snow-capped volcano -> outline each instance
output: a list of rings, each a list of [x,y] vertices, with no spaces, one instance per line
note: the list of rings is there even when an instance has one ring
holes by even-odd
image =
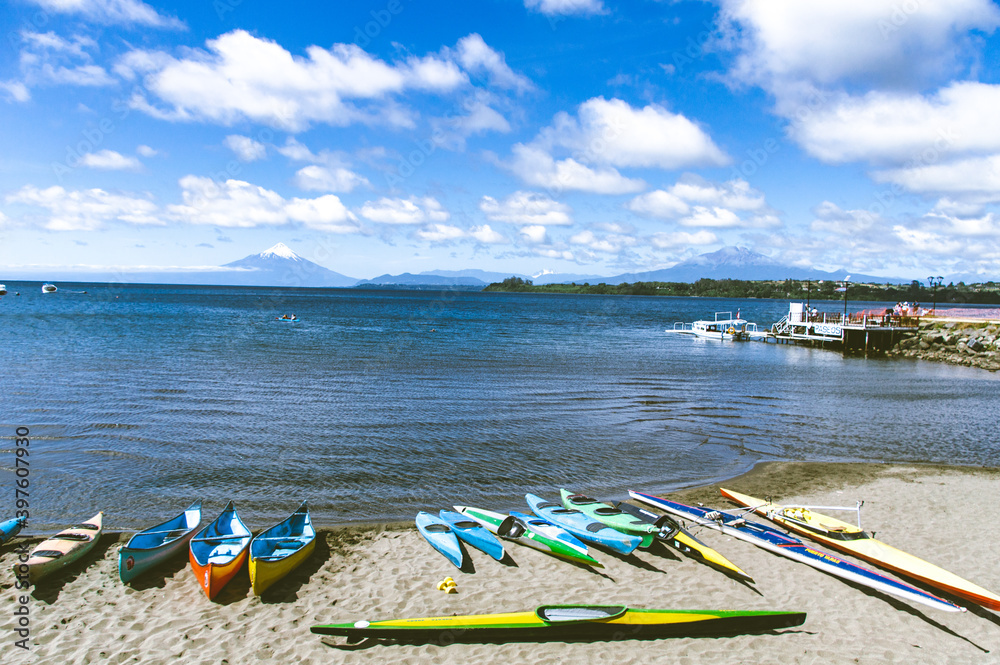
[[[224,265],[223,267],[240,270],[241,276],[238,283],[243,284],[282,286],[335,286],[340,287],[353,286],[358,280],[330,270],[300,256],[283,243],[279,242],[267,250]]]
[[[263,259],[277,258],[295,261],[300,261],[305,260],[283,243],[279,242],[267,250],[257,255],[259,257]]]

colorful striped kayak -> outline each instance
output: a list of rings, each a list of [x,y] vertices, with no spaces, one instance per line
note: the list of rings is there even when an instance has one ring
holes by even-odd
[[[306,560],[314,551],[316,543],[316,533],[313,527],[307,503],[304,501],[289,517],[254,537],[249,546],[248,569],[252,590],[255,595],[260,595]]]
[[[530,493],[525,495],[527,503],[533,512],[541,518],[567,531],[581,540],[601,546],[624,555],[631,554],[642,541],[641,536],[624,533],[597,520],[576,509],[565,508],[560,504],[548,502],[536,495]]]
[[[200,502],[196,502],[174,518],[148,528],[133,535],[126,544],[118,549],[119,576],[123,583],[127,583],[142,573],[160,564],[186,548],[201,520],[201,509]]]
[[[802,507],[787,507],[729,490],[721,489],[722,495],[736,503],[753,509],[756,513],[789,530],[869,562],[995,611],[1000,609],[1000,596],[974,584],[946,570],[876,539],[872,535],[853,525]]]
[[[619,605],[547,605],[528,612],[418,618],[377,621],[360,620],[348,623],[311,626],[311,633],[344,636],[353,642],[368,638],[388,638],[402,642],[439,643],[493,641],[499,642],[572,639],[616,640],[625,639],[684,636],[725,635],[769,631],[801,625],[807,616],[800,612],[678,610],[634,609]]]
[[[550,537],[534,528],[526,522],[512,515],[505,515],[491,511],[465,506],[454,506],[456,511],[478,522],[493,533],[503,538],[573,562],[599,567],[604,565],[588,555],[586,546],[581,547],[562,539]]]
[[[659,531],[659,527],[649,524],[630,515],[608,504],[600,502],[588,496],[571,492],[565,489],[560,490],[562,504],[565,508],[579,510],[589,517],[621,532],[640,536],[641,541],[638,547],[644,549],[650,547]]]
[[[431,546],[447,558],[452,564],[461,569],[464,562],[464,553],[455,532],[449,524],[439,517],[420,510],[416,516],[415,521],[418,530]]]
[[[219,516],[205,527],[189,543],[189,557],[195,577],[210,600],[237,574],[247,557],[247,552],[252,534],[239,517],[231,500]]]
[[[26,572],[30,584],[36,584],[45,577],[83,558],[97,543],[103,531],[103,511],[86,521],[63,530],[38,544],[32,551],[26,563],[14,563],[13,570],[18,577],[23,577]]]
[[[827,573],[870,588],[944,611],[966,611],[960,607],[917,588],[856,565],[820,550],[808,547],[799,540],[774,528],[748,521],[742,517],[721,511],[689,506],[658,497],[629,490],[630,496],[641,502],[700,525],[712,528],[746,541],[771,552],[805,564]]]
[[[27,518],[21,517],[0,522],[0,546],[1,546],[16,536],[27,523]]]
[[[497,537],[478,522],[472,520],[457,512],[441,509],[438,516],[452,527],[457,537],[468,544],[486,553],[498,561],[504,559],[505,553],[503,545]]]
[[[562,528],[535,515],[511,510],[510,515],[526,524],[534,531],[542,534],[549,538],[563,542],[580,551],[589,555],[589,548],[587,544],[574,536],[573,534]]]
[[[728,574],[751,583],[755,582],[753,578],[718,552],[693,536],[690,532],[680,526],[677,522],[667,515],[657,515],[640,507],[625,503],[621,503],[616,507],[639,519],[657,525],[661,530],[656,536],[667,544],[688,556]]]

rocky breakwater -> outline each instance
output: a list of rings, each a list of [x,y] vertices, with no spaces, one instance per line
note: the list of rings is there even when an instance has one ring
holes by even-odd
[[[892,349],[888,351],[888,356],[909,357],[979,368],[994,371],[1000,370],[1000,324],[990,321],[937,321],[933,319],[926,319],[920,322],[919,330],[913,335],[902,340]]]

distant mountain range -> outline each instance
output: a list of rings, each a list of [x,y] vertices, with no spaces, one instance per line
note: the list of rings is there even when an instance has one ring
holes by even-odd
[[[717,251],[700,255],[666,269],[622,274],[609,277],[599,275],[540,272],[534,275],[486,271],[478,269],[425,271],[418,274],[381,275],[372,279],[360,280],[328,269],[302,257],[281,242],[265,251],[212,269],[169,272],[145,272],[89,273],[65,270],[27,278],[70,281],[254,286],[313,287],[355,287],[452,288],[477,289],[513,276],[541,285],[557,283],[621,284],[640,281],[693,282],[701,278],[755,280],[811,279],[841,281],[849,275],[844,270],[829,272],[813,269],[784,266],[766,256],[741,247],[725,247]],[[849,276],[853,282],[908,283],[910,279],[888,278],[854,273]]]
[[[879,277],[845,271],[828,272],[815,269],[785,266],[766,256],[741,247],[725,247],[717,251],[700,255],[666,269],[644,272],[623,274],[603,280],[609,284],[632,283],[638,281],[682,282],[689,283],[702,279],[777,280],[791,279],[802,280],[824,280],[841,281],[849,277],[854,282],[897,283],[910,283],[910,279]]]

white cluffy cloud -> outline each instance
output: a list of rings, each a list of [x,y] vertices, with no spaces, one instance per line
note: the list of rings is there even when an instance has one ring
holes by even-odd
[[[407,199],[395,199],[383,197],[376,201],[367,201],[358,212],[364,218],[373,222],[391,225],[401,225],[420,224],[430,222],[444,222],[451,216],[434,197],[411,197]]]
[[[107,149],[85,154],[80,160],[80,165],[90,168],[101,170],[138,170],[142,168],[141,162],[136,158],[123,155],[115,151]]]
[[[243,162],[251,162],[263,159],[266,155],[266,146],[263,144],[249,137],[241,135],[227,135],[222,143],[228,148]]]
[[[115,85],[116,81],[104,68],[94,63],[90,52],[98,50],[98,43],[91,37],[76,35],[69,39],[60,36],[51,31],[44,33],[24,31],[19,34],[23,45],[18,58],[24,89],[45,85],[69,85],[85,87],[102,87]],[[18,33],[11,33],[13,38]]]
[[[504,165],[526,183],[555,191],[576,190],[606,194],[634,193],[646,188],[645,181],[621,175],[619,168],[650,168],[673,169],[696,166],[721,166],[730,162],[729,158],[698,125],[687,118],[654,104],[636,108],[621,100],[599,97],[580,104],[576,118],[562,111],[556,115],[551,125],[542,130],[530,144],[514,144],[511,162]],[[556,153],[569,154],[558,160]]]
[[[274,191],[243,181],[231,179],[224,182],[217,182],[207,177],[188,175],[180,179],[183,204],[167,205],[167,212],[170,217],[187,223],[223,227],[253,228],[263,226],[280,226],[298,222],[310,228],[333,233],[356,233],[359,229],[355,215],[346,208],[337,196],[331,194],[313,198],[298,198],[286,199]]]
[[[723,0],[719,21],[727,43],[740,51],[733,74],[744,81],[765,86],[778,94],[787,94],[790,88],[800,84],[827,86],[848,82],[882,86],[917,86],[931,79],[952,74],[958,57],[970,49],[969,30],[990,31],[1000,25],[1000,9],[991,0],[950,0],[946,2],[883,0],[840,0],[835,3],[802,2],[798,0]]]
[[[154,8],[140,0],[27,0],[48,11],[65,14],[75,14],[99,23],[125,25],[134,25],[159,28],[182,29],[186,27],[184,23],[176,18],[160,14]]]
[[[779,221],[773,210],[768,206],[762,193],[752,188],[745,180],[737,179],[720,184],[711,182],[694,174],[685,174],[680,180],[668,189],[655,190],[636,197],[626,204],[626,208],[641,216],[677,222],[681,226],[726,228],[735,227],[763,227],[780,225]]]
[[[117,221],[135,225],[164,225],[158,215],[158,208],[151,200],[126,194],[113,193],[97,188],[73,191],[57,186],[41,189],[28,184],[6,198],[7,203],[16,203],[47,210],[49,214],[38,220],[41,227],[54,231],[90,231],[102,228],[108,223]]]
[[[838,95],[828,105],[792,122],[789,134],[813,155],[828,163],[838,163],[863,160],[878,163],[899,163],[932,160],[969,153],[1000,152],[1000,123],[996,122],[995,108],[1000,108],[1000,85],[974,82],[955,82],[930,95],[874,91],[862,96]]]
[[[285,145],[277,148],[278,152],[293,161],[311,163],[296,172],[294,182],[298,188],[308,191],[322,191],[340,193],[347,193],[359,186],[371,186],[366,178],[351,170],[349,159],[345,154],[324,149],[317,153],[312,152],[308,147],[290,136],[286,141]]]
[[[471,88],[470,73],[487,77],[491,86],[526,88],[531,83],[508,68],[502,55],[485,44],[477,33],[460,39],[456,47],[422,57],[412,56],[390,63],[371,55],[355,44],[338,43],[328,49],[317,46],[307,46],[305,56],[294,55],[278,43],[255,36],[243,30],[235,30],[207,41],[205,50],[190,51],[180,58],[162,51],[131,51],[122,57],[114,70],[127,79],[140,78],[145,88],[130,99],[131,106],[161,119],[177,121],[209,121],[227,126],[245,119],[296,133],[318,122],[340,127],[359,122],[401,128],[415,127],[415,113],[398,102],[401,95],[414,91],[444,94]]]
[[[579,15],[590,15],[607,13],[602,0],[524,0],[525,7],[543,14],[550,16]]]
[[[832,4],[798,2],[794,0],[723,0],[719,24],[724,37],[715,44],[738,53],[731,76],[740,82],[761,86],[775,97],[775,112],[788,121],[788,135],[809,154],[826,163],[868,162],[874,167],[873,178],[925,196],[948,196],[967,204],[1000,199],[991,171],[1000,155],[1000,130],[992,112],[1000,102],[1000,85],[975,81],[983,51],[978,33],[990,33],[1000,27],[1000,6],[989,0],[955,0],[947,2],[880,0],[846,0]]]
[[[504,55],[488,46],[479,33],[473,33],[457,41],[454,53],[445,48],[445,54],[456,61],[465,71],[474,76],[486,76],[491,86],[524,91],[534,87],[530,80],[514,71],[507,65]]]
[[[568,205],[554,200],[542,194],[532,192],[516,191],[501,202],[489,196],[484,196],[480,203],[480,209],[490,221],[501,222],[520,225],[544,226],[555,225],[569,225],[573,222],[571,216],[572,210]]]

